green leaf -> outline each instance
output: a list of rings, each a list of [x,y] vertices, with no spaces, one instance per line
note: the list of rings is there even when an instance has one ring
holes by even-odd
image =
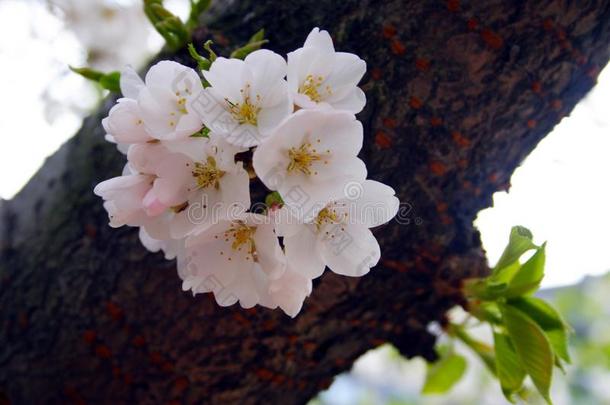
[[[422,393],[427,394],[441,394],[450,390],[461,378],[466,370],[467,364],[465,358],[457,354],[451,354],[442,358],[439,361],[428,366],[426,380],[422,389]]]
[[[538,288],[544,276],[545,258],[545,248],[546,244],[543,244],[529,260],[521,266],[519,270],[514,276],[510,282],[506,294],[507,297],[514,297],[522,295],[534,293]]]
[[[78,68],[71,66],[69,66],[70,70],[78,74],[87,79],[98,82],[104,75],[104,73],[87,67]]]
[[[69,67],[72,71],[92,81],[99,83],[102,88],[115,92],[120,93],[120,72],[114,71],[116,72],[105,73],[86,67],[81,68],[77,68],[70,66]]]
[[[534,297],[521,297],[507,301],[509,305],[516,308],[536,322],[545,333],[556,355],[567,363],[571,362],[568,350],[568,326],[559,313],[549,304],[540,298]]]
[[[551,345],[542,328],[529,317],[514,306],[506,305],[501,308],[504,318],[507,331],[520,360],[523,368],[531,378],[535,386],[546,401],[551,404],[549,393],[552,375],[554,360],[554,356]]]
[[[513,395],[520,391],[526,374],[522,367],[518,356],[509,337],[502,333],[494,333],[494,344],[496,356],[496,365],[497,375],[501,385],[503,393],[510,402],[513,402]]]
[[[494,268],[493,273],[495,273],[499,270],[516,261],[526,252],[532,249],[536,249],[537,247],[533,242],[533,235],[527,228],[520,226],[514,226],[511,230],[508,247],[507,246],[498,262]]]
[[[262,45],[268,42],[268,40],[264,39],[264,29],[261,29],[252,36],[249,40],[247,44],[235,50],[231,53],[231,57],[234,58],[243,59],[250,53],[261,48]]]
[[[103,76],[99,81],[100,85],[104,88],[110,91],[119,93],[121,91],[120,86],[120,72],[112,72]]]

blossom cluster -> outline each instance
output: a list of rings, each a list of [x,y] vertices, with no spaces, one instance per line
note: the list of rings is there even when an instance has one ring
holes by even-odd
[[[113,228],[126,225],[139,227],[141,242],[151,251],[163,251],[168,259],[176,258],[183,289],[196,293],[212,292],[219,305],[226,306],[239,302],[244,309],[259,305],[270,308],[279,307],[292,318],[301,310],[304,300],[311,292],[313,279],[322,275],[326,267],[336,273],[349,276],[363,276],[380,260],[380,248],[370,229],[388,221],[396,215],[399,203],[392,188],[367,178],[366,165],[357,157],[363,145],[363,127],[355,116],[365,105],[365,95],[358,85],[366,70],[366,63],[354,54],[335,51],[330,34],[315,28],[308,36],[303,47],[288,54],[286,59],[270,50],[257,50],[240,59],[217,57],[200,78],[196,71],[172,61],[162,61],[151,67],[143,81],[132,69],[126,68],[121,75],[122,97],[102,122],[109,141],[116,143],[128,160],[122,175],[98,184],[94,192],[102,197]],[[250,185],[257,178],[271,191],[272,201],[263,214],[251,212]]]

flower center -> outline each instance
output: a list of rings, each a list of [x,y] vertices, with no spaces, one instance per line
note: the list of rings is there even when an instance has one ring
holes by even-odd
[[[320,76],[315,77],[309,73],[306,77],[302,84],[299,87],[298,92],[302,94],[307,95],[311,100],[315,102],[319,102],[322,100],[322,96],[320,93],[319,88],[322,84],[324,80],[324,77]],[[332,90],[330,86],[326,85],[325,90],[328,95],[332,94]]]
[[[326,224],[334,224],[339,223],[339,218],[337,212],[332,208],[327,206],[320,211],[314,221],[315,224],[318,231]]]
[[[240,91],[244,97],[244,101],[241,103],[234,103],[227,99],[225,99],[229,107],[228,106],[229,111],[235,120],[240,124],[246,124],[257,125],[257,118],[261,108],[254,104],[251,100],[249,94],[249,89],[250,85],[248,83],[245,90],[241,89]],[[260,96],[256,96],[257,101],[260,101]]]
[[[224,176],[225,172],[219,169],[218,168],[214,157],[210,156],[207,159],[206,163],[195,162],[192,172],[193,177],[195,177],[197,183],[197,187],[200,189],[206,188],[212,186],[216,189],[220,188],[219,187],[219,183],[220,179]]]
[[[258,259],[254,240],[253,238],[256,231],[256,227],[248,226],[241,221],[237,221],[223,234],[224,240],[229,243],[232,239],[231,246],[232,250],[237,251],[241,251],[245,248],[247,253],[246,260],[252,259],[255,263]],[[219,255],[225,255],[222,250]],[[227,260],[231,261],[231,257],[227,257]],[[214,237],[218,239],[218,235]]]
[[[290,148],[288,155],[290,161],[286,171],[291,172],[297,170],[307,175],[312,175],[311,169],[312,163],[321,160],[321,156],[317,152],[315,148],[313,148],[309,142],[303,144],[298,148]],[[313,173],[317,175],[317,172]]]

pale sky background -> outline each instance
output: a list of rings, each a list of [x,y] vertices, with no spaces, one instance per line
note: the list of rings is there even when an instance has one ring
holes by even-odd
[[[610,269],[610,216],[607,212],[610,208],[610,69],[604,69],[596,88],[536,149],[513,175],[511,192],[494,194],[494,207],[480,213],[477,222],[491,263],[496,261],[506,243],[511,226],[519,224],[530,228],[539,242],[548,241],[547,271],[544,287],[574,283],[587,274],[601,274]],[[45,158],[51,154],[77,130],[86,111],[94,106],[97,99],[96,92],[82,80],[65,69],[68,64],[83,66],[87,54],[74,33],[58,18],[49,12],[42,1],[0,0],[0,197],[10,199],[41,166]],[[151,53],[160,47],[161,41],[157,33],[151,33],[143,46]],[[187,11],[184,0],[175,0],[168,5],[181,16]],[[117,0],[118,4],[129,6],[133,0]],[[139,60],[129,60],[121,63],[138,64]],[[96,24],[96,19],[92,18],[86,24]],[[81,0],[78,5],[92,1]]]

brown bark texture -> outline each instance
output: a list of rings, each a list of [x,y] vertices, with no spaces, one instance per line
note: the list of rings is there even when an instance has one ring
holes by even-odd
[[[404,355],[434,359],[434,337],[426,330],[431,321],[444,323],[447,309],[464,302],[459,287],[464,278],[487,274],[488,268],[473,219],[480,210],[490,206],[493,192],[507,189],[512,171],[593,86],[610,53],[610,1],[595,0],[383,1],[362,0],[268,1],[219,1],[194,33],[197,43],[212,37],[225,55],[262,27],[267,30],[270,48],[281,54],[299,47],[312,27],[319,26],[332,32],[337,50],[354,52],[368,62],[368,72],[362,82],[369,103],[359,116],[365,127],[365,143],[361,156],[369,167],[369,177],[394,186],[403,203],[400,220],[374,230],[382,248],[382,262],[362,279],[341,277],[328,272],[316,282],[300,316],[292,320],[278,310],[219,308],[209,294],[194,297],[182,291],[174,263],[143,249],[133,228],[110,229],[101,200],[91,192],[96,183],[120,174],[125,158],[104,140],[100,122],[114,101],[110,99],[84,123],[82,129],[53,156],[14,199],[0,204],[0,403],[122,403],[303,404],[325,388],[363,353],[385,342],[393,343]],[[158,56],[194,66],[185,51]]]

